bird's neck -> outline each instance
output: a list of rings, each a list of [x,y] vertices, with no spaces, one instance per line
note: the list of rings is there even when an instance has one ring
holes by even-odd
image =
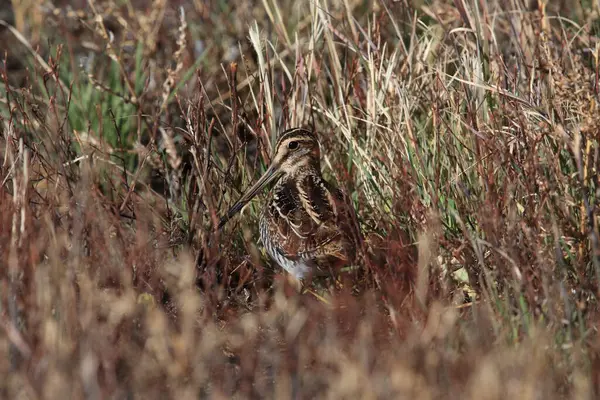
[[[299,164],[294,168],[289,171],[284,178],[299,180],[307,175],[311,175],[322,179],[322,176],[319,161],[308,159]]]

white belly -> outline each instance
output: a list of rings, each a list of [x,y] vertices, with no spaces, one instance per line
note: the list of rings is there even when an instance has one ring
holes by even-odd
[[[260,239],[271,259],[275,261],[279,266],[283,268],[297,279],[301,280],[309,276],[312,270],[311,266],[304,260],[300,258],[296,260],[291,260],[285,257],[284,255],[274,244],[268,237],[267,233],[268,231],[265,219],[261,217],[259,225],[260,235]]]

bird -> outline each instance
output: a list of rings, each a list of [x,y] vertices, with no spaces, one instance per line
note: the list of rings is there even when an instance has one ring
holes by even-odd
[[[272,188],[262,209],[259,220],[260,240],[271,259],[300,282],[308,282],[314,277],[334,274],[345,266],[354,266],[362,241],[362,237],[356,213],[346,193],[324,179],[322,175],[320,161],[320,145],[316,135],[313,131],[303,128],[293,128],[280,133],[272,157],[272,162],[265,172],[230,208],[220,220],[219,230],[265,187],[272,183]]]

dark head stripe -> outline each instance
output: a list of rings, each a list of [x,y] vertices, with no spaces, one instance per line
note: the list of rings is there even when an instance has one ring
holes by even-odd
[[[294,128],[285,131],[281,133],[278,139],[278,142],[282,142],[282,141],[292,137],[300,139],[305,138],[310,140],[314,140],[315,139],[315,135],[310,131],[306,129],[302,128]]]

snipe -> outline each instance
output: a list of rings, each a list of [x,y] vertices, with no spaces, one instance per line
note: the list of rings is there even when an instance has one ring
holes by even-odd
[[[260,216],[260,238],[271,258],[287,271],[301,281],[317,275],[322,275],[333,272],[341,266],[350,265],[355,261],[357,250],[362,239],[355,212],[346,195],[333,185],[323,179],[320,167],[320,147],[316,136],[310,131],[299,128],[283,131],[277,142],[271,164],[264,174],[229,210],[220,220],[219,229],[238,212],[264,187],[270,183],[275,182]]]

